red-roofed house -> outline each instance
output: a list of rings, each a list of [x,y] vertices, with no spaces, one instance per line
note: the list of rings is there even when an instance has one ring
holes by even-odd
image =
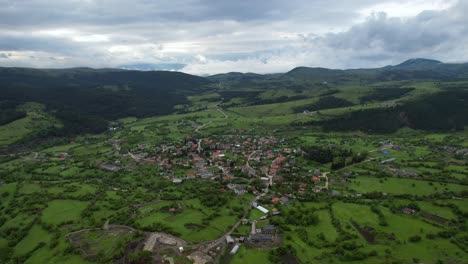
[[[213,151],[213,156],[218,157],[224,157],[225,155],[220,151],[215,151],[214,153]]]
[[[316,176],[314,176],[313,175],[312,180],[314,183],[319,183],[320,182],[320,178]]]
[[[274,163],[277,165],[280,165],[285,159],[285,157],[283,156],[281,156],[277,158]]]

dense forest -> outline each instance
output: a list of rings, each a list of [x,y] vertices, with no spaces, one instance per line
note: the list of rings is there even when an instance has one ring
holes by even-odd
[[[309,124],[320,125],[326,130],[342,131],[359,130],[371,133],[392,133],[405,126],[417,129],[429,131],[448,131],[463,130],[468,123],[468,90],[452,90],[422,97],[416,100],[392,107],[362,110],[349,113],[335,119],[316,122],[309,122]]]
[[[252,90],[222,90],[218,92],[225,103],[226,102],[231,100],[235,98],[238,98],[242,100],[242,102],[233,103],[233,102],[223,104],[224,107],[246,106],[267,104],[280,103],[299,100],[308,98],[307,96],[303,95],[281,96],[273,98],[261,98],[260,95],[263,91],[256,90],[250,91]]]
[[[17,105],[18,106],[17,102],[11,101],[2,101],[4,102],[0,102],[0,125],[4,125],[26,116],[26,112],[16,110]]]
[[[303,152],[303,156],[305,159],[314,161],[322,164],[331,163],[331,169],[334,170],[339,169],[351,164],[361,162],[366,159],[368,153],[355,153],[348,149],[344,149],[340,147],[335,145],[331,145],[327,147],[310,145],[300,146]]]
[[[360,99],[361,103],[365,103],[371,101],[382,101],[396,99],[414,90],[414,88],[407,88],[391,87],[389,88],[377,88],[373,90],[373,92],[367,95],[360,97]]]
[[[54,131],[59,134],[94,133],[104,131],[107,127],[107,121],[129,116],[144,117],[173,113],[175,105],[188,103],[186,96],[200,91],[202,86],[210,83],[207,79],[176,72],[149,72],[114,70],[96,70],[85,68],[58,70],[43,70],[16,68],[0,68],[0,101],[8,101],[8,107],[1,107],[0,122],[5,123],[21,117],[21,113],[16,113],[13,106],[30,101],[42,103],[47,107],[47,111],[62,121],[65,126],[60,132]]]
[[[353,103],[341,98],[339,98],[332,96],[324,96],[326,97],[321,97],[317,102],[310,104],[304,105],[297,107],[293,108],[294,112],[298,113],[302,112],[306,110],[309,111],[315,111],[325,109],[338,108],[350,106],[354,105]]]

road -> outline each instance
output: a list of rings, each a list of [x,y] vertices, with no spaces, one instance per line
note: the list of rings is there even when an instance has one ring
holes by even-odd
[[[336,172],[352,167],[358,164],[360,164],[375,160],[376,159],[378,158],[373,157],[375,158],[370,158],[361,162],[355,163],[352,164],[344,167],[335,171]]]
[[[149,205],[158,203],[164,200],[157,199],[159,200],[150,201],[145,203],[137,204],[133,205],[137,208],[142,207]]]
[[[212,123],[214,121],[210,121],[200,126],[195,129],[195,132],[199,133],[199,130]]]
[[[252,159],[253,155],[258,151],[256,150],[252,152],[249,156],[246,163],[246,166],[251,167],[249,163],[249,161]]]
[[[321,178],[325,178],[325,185],[326,186],[322,187],[322,189],[324,188],[328,190],[328,179],[327,174],[331,173],[329,172],[323,172],[321,176],[318,177]]]
[[[206,242],[202,242],[191,246],[198,246],[207,245],[207,247],[200,251],[206,254],[207,254],[207,252],[215,246],[219,244],[224,242],[227,236],[231,235],[234,230],[240,225],[243,219],[247,216],[247,211],[233,226],[233,227],[222,236],[218,239]],[[263,194],[257,196],[249,203],[249,207],[253,202],[257,200],[262,196],[266,194],[267,193],[261,193]]]
[[[226,168],[223,167],[218,165],[215,165],[215,167],[216,167],[221,170],[222,170],[222,171],[224,175],[228,175],[228,172],[226,172]]]
[[[217,105],[216,103],[216,110],[218,111],[224,116],[223,119],[228,119],[229,117],[222,109],[219,105],[221,103],[220,101]],[[203,128],[212,123],[213,123],[213,120],[210,121],[200,126],[195,129],[195,132],[199,133],[200,132],[199,130]]]
[[[131,157],[133,159],[136,161],[139,161],[140,159],[130,152],[127,152]]]
[[[267,193],[269,189],[270,186],[273,186],[273,176],[269,174],[269,170],[268,172],[267,170],[266,175],[269,179],[269,184],[267,186],[265,194],[266,193]],[[271,163],[270,168],[276,161],[276,160],[280,158],[281,157],[278,157],[274,159]]]
[[[227,114],[219,107],[216,109],[222,114],[223,114],[225,119],[228,119],[229,118]]]
[[[199,139],[198,142],[197,146],[198,144],[197,150],[200,155],[201,153],[202,145],[201,147],[202,141],[204,139]]]

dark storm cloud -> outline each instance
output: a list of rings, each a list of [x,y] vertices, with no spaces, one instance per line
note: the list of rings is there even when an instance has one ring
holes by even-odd
[[[2,36],[0,33],[0,50],[21,51],[31,51],[46,52],[57,53],[65,55],[78,55],[82,50],[87,48],[77,43],[64,38],[39,36],[38,37],[28,36]]]
[[[260,0],[241,1],[221,0],[193,0],[159,1],[136,0],[132,1],[122,0],[69,1],[63,0],[26,0],[22,1],[6,0],[0,0],[0,10],[1,24],[5,26],[10,25],[44,25],[60,23],[87,24],[101,23],[106,24],[120,24],[162,21],[192,21],[229,20],[241,21],[289,19],[294,15],[301,16],[300,19],[308,19],[320,21],[326,18],[330,20],[339,20],[352,16],[354,10],[374,1],[368,0],[343,1],[338,5],[327,1],[297,0],[272,0],[268,1]]]

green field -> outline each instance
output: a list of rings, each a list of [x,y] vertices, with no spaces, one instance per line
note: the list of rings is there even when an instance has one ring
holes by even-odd
[[[417,180],[398,178],[385,178],[387,179],[368,177],[358,177],[352,184],[350,188],[359,193],[376,192],[374,191],[397,195],[400,194],[427,195],[435,193],[452,192],[458,193],[467,190],[466,186],[454,184],[449,184]]]
[[[79,222],[81,218],[80,217],[82,210],[86,208],[87,204],[86,202],[77,201],[71,200],[54,200],[49,202],[47,207],[42,213],[41,219],[45,222],[49,224],[57,225],[62,224],[66,222]]]

